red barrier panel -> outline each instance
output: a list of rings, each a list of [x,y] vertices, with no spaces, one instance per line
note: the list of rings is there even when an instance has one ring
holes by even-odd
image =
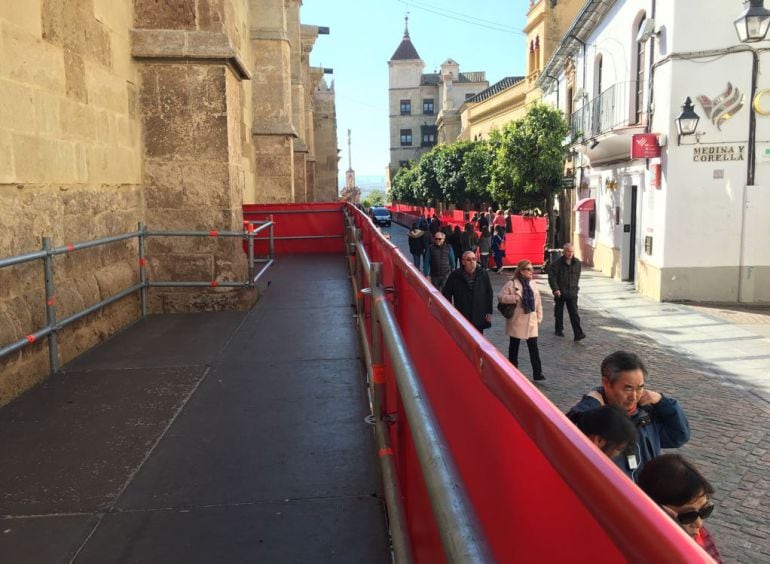
[[[526,379],[435,290],[407,259],[359,213],[354,211],[371,261],[382,263],[383,285],[395,287],[391,300],[406,344],[495,558],[500,562],[711,562],[710,558],[670,519],[645,496]],[[408,529],[418,562],[441,562],[445,560],[409,428],[402,410],[391,365],[386,359],[384,372],[387,380],[386,410],[397,415],[389,431],[401,483]]]
[[[345,204],[341,202],[327,202],[325,203],[299,204],[248,204],[243,206],[244,220],[257,221],[266,221],[272,214],[274,221],[275,255],[299,253],[344,253],[344,224],[341,211]],[[268,231],[263,229],[255,238],[255,256],[267,256],[269,252]]]
[[[503,261],[503,266],[514,266],[521,260],[529,260],[536,265],[542,265],[544,257],[544,252],[547,236],[547,219],[543,217],[538,217],[511,215],[512,233],[507,233],[505,245],[506,255]]]

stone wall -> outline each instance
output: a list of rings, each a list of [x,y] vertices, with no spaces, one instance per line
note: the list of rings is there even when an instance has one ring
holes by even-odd
[[[324,100],[324,120],[316,120],[309,89],[308,55],[318,29],[299,25],[299,0],[0,0],[0,258],[40,250],[44,236],[58,246],[134,231],[141,222],[153,230],[241,231],[243,203],[332,200],[314,185],[334,175],[336,197],[336,130],[333,121],[333,93]],[[55,257],[56,307],[59,320],[138,283],[138,243],[133,239]],[[149,280],[157,281],[245,282],[248,268],[239,238],[150,238],[146,248]],[[42,260],[0,269],[0,348],[47,325]],[[60,366],[140,317],[139,296],[134,294],[58,332]],[[199,311],[249,307],[256,299],[255,291],[220,288],[151,288],[149,306],[153,312]],[[46,340],[0,359],[0,406],[30,387],[47,375],[49,362]]]
[[[138,109],[138,75],[130,57],[128,26],[132,11],[131,0],[41,0],[0,3],[0,200],[0,258],[39,250],[45,235],[57,246],[136,230],[144,205],[141,187],[141,139]],[[137,245],[130,241],[55,257],[56,309],[60,319],[137,283]],[[0,345],[7,345],[46,325],[43,265],[41,261],[0,269]],[[138,299],[130,297],[59,332],[59,363],[64,363],[137,318],[139,313]],[[44,377],[48,371],[48,349],[44,341],[0,359],[0,404],[5,403]]]

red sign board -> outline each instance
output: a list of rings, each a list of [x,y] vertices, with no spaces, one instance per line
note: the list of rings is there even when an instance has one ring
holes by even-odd
[[[653,164],[650,166],[651,176],[651,186],[660,189],[661,187],[661,164]]]
[[[657,134],[651,133],[644,134],[636,134],[632,136],[631,145],[631,159],[642,158],[648,158],[659,157],[661,154],[661,149],[658,142]]]

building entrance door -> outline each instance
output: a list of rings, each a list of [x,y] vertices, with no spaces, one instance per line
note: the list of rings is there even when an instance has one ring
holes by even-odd
[[[635,281],[635,276],[636,249],[637,241],[636,233],[637,229],[637,199],[638,187],[632,184],[625,194],[623,226],[623,234],[621,248],[621,279],[625,281]]]

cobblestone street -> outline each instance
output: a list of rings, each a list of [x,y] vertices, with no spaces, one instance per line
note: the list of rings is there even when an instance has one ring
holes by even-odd
[[[726,561],[746,563],[770,562],[770,494],[767,477],[770,473],[770,453],[767,447],[770,406],[766,394],[754,392],[754,378],[742,379],[740,374],[728,374],[712,362],[652,337],[624,314],[624,318],[617,317],[593,300],[590,292],[592,278],[603,284],[616,284],[600,274],[584,269],[580,304],[582,324],[588,338],[578,343],[574,342],[565,311],[566,337],[555,337],[553,327],[553,301],[544,275],[537,276],[544,307],[544,319],[540,333],[539,344],[546,380],[537,386],[560,410],[566,411],[579,400],[583,393],[600,383],[599,367],[602,358],[612,351],[623,349],[638,353],[646,362],[650,373],[646,386],[680,400],[689,419],[693,438],[680,451],[698,466],[716,489],[714,497],[717,507],[708,524]],[[493,327],[484,334],[498,349],[507,354],[508,339],[504,331],[504,318],[495,310]],[[393,241],[409,256],[404,228],[395,226],[391,229]],[[519,355],[521,371],[530,378],[532,374],[527,352],[524,346]],[[720,356],[740,358],[742,353],[728,341]],[[510,276],[490,273],[496,293]],[[677,326],[680,317],[672,314],[668,326]],[[714,340],[712,347],[722,346]]]

